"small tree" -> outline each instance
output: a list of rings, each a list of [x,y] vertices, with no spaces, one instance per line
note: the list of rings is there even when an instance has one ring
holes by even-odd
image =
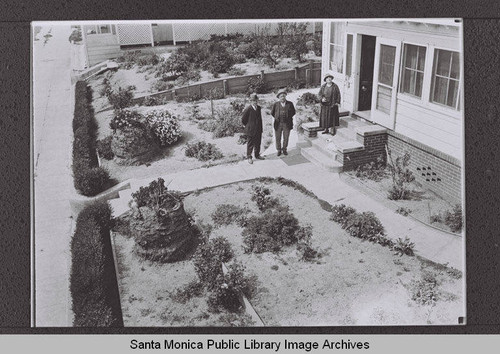
[[[406,153],[402,156],[397,157],[395,161],[393,160],[390,149],[386,146],[387,162],[387,166],[391,174],[393,184],[388,196],[392,200],[410,199],[410,192],[409,185],[415,178],[412,172],[408,169],[410,158],[410,154]]]

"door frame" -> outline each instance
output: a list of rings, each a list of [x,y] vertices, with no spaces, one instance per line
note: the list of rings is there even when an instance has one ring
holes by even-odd
[[[377,37],[376,41],[373,84],[372,95],[371,120],[376,123],[392,130],[395,128],[395,124],[396,104],[399,80],[401,53],[401,41],[379,37]],[[377,97],[377,93],[379,84],[388,87],[388,86],[379,82],[380,58],[381,45],[388,45],[396,48],[394,64],[393,80],[391,90],[391,106],[389,115],[386,114],[376,109]]]

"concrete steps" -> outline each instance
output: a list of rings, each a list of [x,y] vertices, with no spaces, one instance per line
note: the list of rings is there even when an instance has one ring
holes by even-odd
[[[330,156],[327,152],[321,151],[314,147],[310,147],[306,148],[302,148],[301,153],[304,157],[316,165],[326,170],[331,172],[338,173],[342,172],[342,164]]]
[[[321,134],[319,126],[319,122],[304,123],[303,126],[309,135],[305,140],[309,142],[310,146],[304,144],[301,148],[301,154],[307,159],[326,170],[337,173],[342,171],[343,167],[339,157],[339,153],[344,153],[364,150],[363,144],[358,141],[356,129],[372,125],[372,123],[349,116],[340,118],[340,126],[338,127],[334,136],[327,134]],[[310,134],[310,132],[318,132],[315,134]]]

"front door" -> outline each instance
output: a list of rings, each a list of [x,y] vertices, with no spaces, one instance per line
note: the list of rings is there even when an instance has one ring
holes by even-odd
[[[374,76],[374,82],[372,92],[372,101],[371,120],[376,123],[393,130],[395,125],[396,96],[399,71],[400,53],[400,42],[381,38],[377,38],[375,55]]]
[[[374,36],[363,35],[361,45],[360,75],[359,78],[359,90],[358,111],[363,111],[371,109],[374,66],[376,39]]]

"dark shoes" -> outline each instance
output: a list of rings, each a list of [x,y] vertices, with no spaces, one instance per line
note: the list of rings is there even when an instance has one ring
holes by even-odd
[[[281,156],[282,152],[280,149],[277,153],[277,156]]]
[[[323,134],[328,134],[329,133],[328,130],[326,130],[321,133]]]
[[[256,156],[255,158],[259,160],[265,160],[265,158],[261,156]]]
[[[249,164],[253,164],[253,162],[252,157],[248,157],[247,160]]]
[[[287,150],[283,149],[283,153],[285,156],[289,154],[288,153]]]

